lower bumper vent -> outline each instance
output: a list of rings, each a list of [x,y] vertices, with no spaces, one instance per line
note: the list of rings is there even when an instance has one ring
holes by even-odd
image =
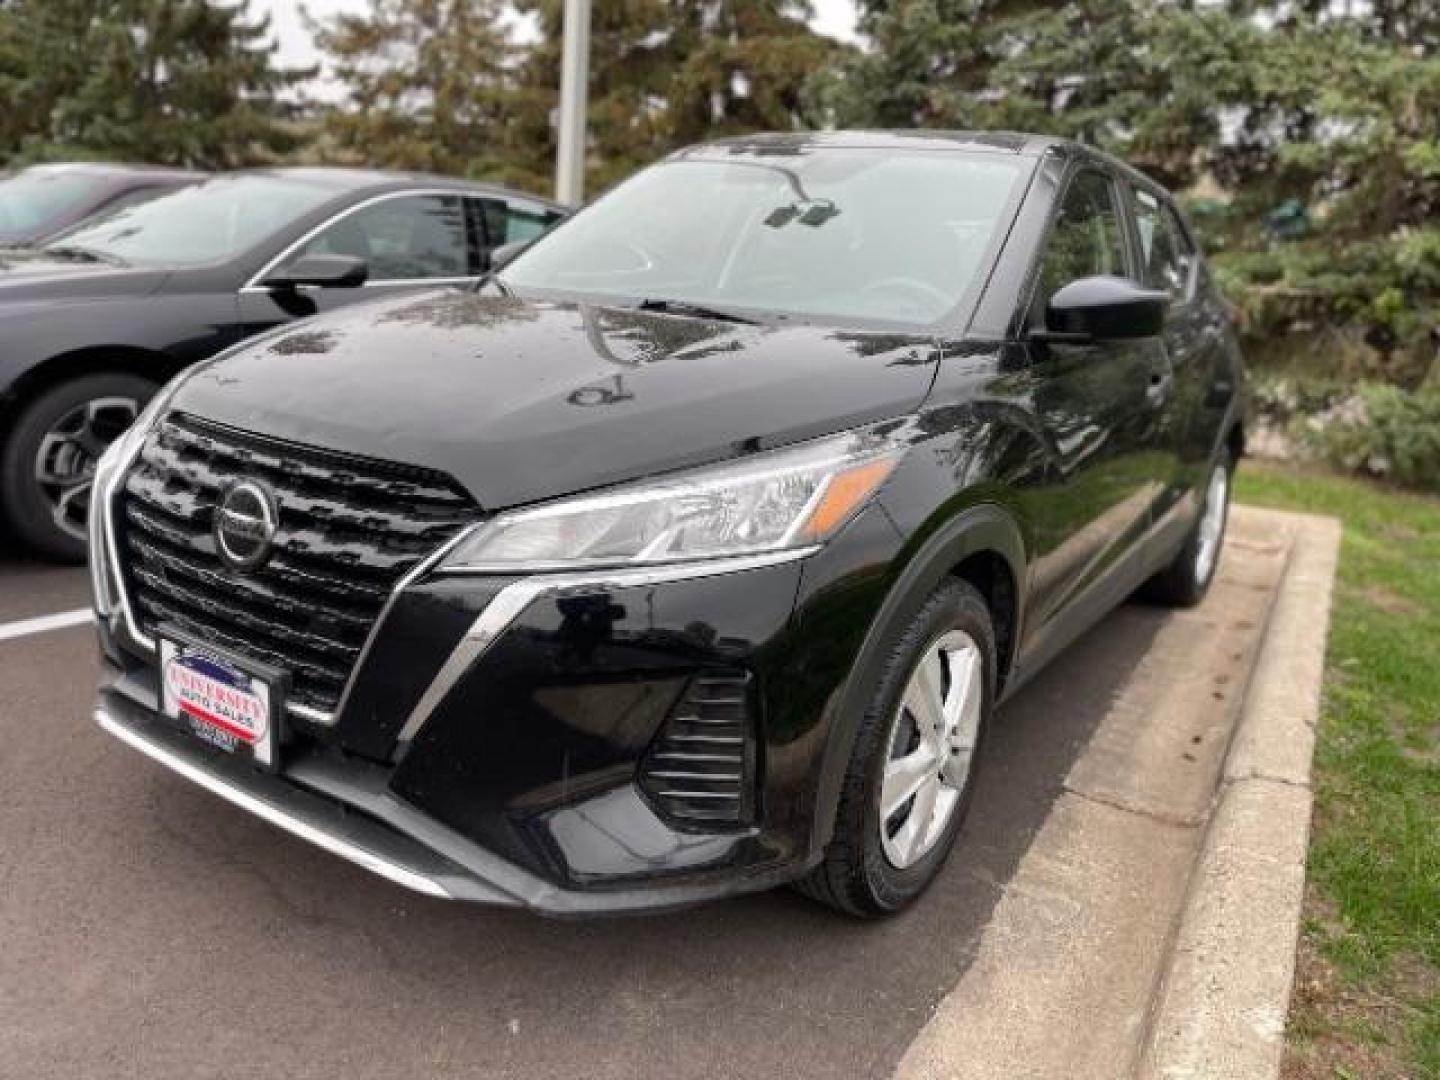
[[[745,824],[753,818],[754,762],[755,753],[750,704],[750,674],[743,672],[706,672],[695,677],[641,763],[639,780],[641,788],[663,815],[676,821],[712,824]]]

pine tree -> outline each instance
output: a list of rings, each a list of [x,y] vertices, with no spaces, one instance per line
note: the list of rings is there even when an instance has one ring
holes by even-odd
[[[1082,0],[1010,14],[991,34],[996,60],[989,77],[987,119],[991,125],[1063,135],[1118,153],[1171,187],[1185,188],[1214,165],[1213,155],[1221,142],[1225,107],[1254,94],[1251,48],[1257,29],[1249,22],[1211,7],[1189,7],[1166,0]]]
[[[319,155],[337,161],[473,176],[492,175],[500,165],[501,129],[510,106],[509,71],[514,51],[501,17],[506,5],[499,0],[374,0],[367,15],[340,15],[312,25],[319,46],[347,98],[325,115]]]
[[[1226,195],[1206,225],[1217,268],[1250,317],[1257,344],[1301,340],[1295,330],[1306,325],[1324,327],[1330,353],[1336,332],[1376,360],[1366,369],[1409,385],[1423,377],[1434,351],[1427,336],[1440,320],[1440,7],[1431,0],[1229,0],[1224,4],[1176,0],[1066,0],[865,0],[861,25],[872,47],[814,81],[813,92],[839,124],[1025,129],[1071,136],[1110,149],[1180,191],[1207,177]]]
[[[599,191],[677,147],[708,138],[760,129],[791,129],[813,126],[820,116],[809,108],[806,89],[810,77],[836,54],[840,46],[809,28],[810,4],[793,0],[606,0],[593,6],[589,88],[588,190]],[[520,0],[519,9],[536,17],[541,39],[518,70],[518,106],[510,121],[508,178],[538,189],[548,188],[554,161],[554,110],[557,104],[564,0]]]
[[[1128,154],[1170,183],[1186,183],[1206,164],[1202,152],[1220,136],[1216,95],[1235,94],[1243,75],[1235,55],[1243,21],[1168,0],[1072,0],[1057,5],[1024,0],[871,0],[862,6],[861,28],[873,45],[834,72],[819,75],[814,90],[841,126],[909,126],[1025,130],[1071,137]]]
[[[1237,195],[1231,213],[1237,255],[1227,268],[1235,293],[1245,299],[1258,334],[1283,337],[1299,324],[1353,331],[1327,350],[1356,353],[1363,372],[1416,386],[1433,366],[1432,331],[1440,325],[1440,57],[1421,40],[1402,44],[1380,37],[1375,19],[1385,6],[1377,4],[1373,12],[1349,20],[1317,12],[1309,19],[1294,18],[1256,39],[1252,65],[1254,85],[1227,173]],[[1274,227],[1277,212],[1286,212],[1300,224],[1280,235]]]
[[[217,168],[267,160],[290,149],[296,138],[286,122],[295,107],[283,101],[286,93],[311,73],[274,67],[267,18],[250,19],[246,0],[9,0],[0,41],[0,90],[13,114],[0,129],[5,149],[29,158],[84,155]]]
[[[666,129],[666,91],[679,58],[669,0],[609,0],[592,6],[587,115],[590,151],[587,169],[587,190],[599,191],[663,153],[669,144]],[[517,69],[514,106],[508,119],[505,139],[507,163],[498,178],[533,190],[548,192],[553,184],[563,25],[563,0],[518,0],[517,9],[536,20],[539,37]]]
[[[1012,46],[1014,22],[1050,8],[1030,0],[861,0],[859,26],[872,48],[851,55],[843,64],[818,74],[811,91],[841,127],[886,127],[979,128],[992,126],[995,69]]]
[[[708,138],[760,130],[794,130],[813,126],[818,117],[811,113],[804,91],[810,75],[826,66],[840,50],[834,42],[815,33],[808,24],[814,12],[807,0],[683,0],[678,6],[676,47],[684,56],[667,91],[668,135],[673,144],[682,145]]]
[[[0,164],[19,143],[30,126],[25,113],[16,108],[19,89],[29,73],[22,41],[19,36],[11,0],[0,0],[0,100],[7,102],[7,107],[0,111]]]

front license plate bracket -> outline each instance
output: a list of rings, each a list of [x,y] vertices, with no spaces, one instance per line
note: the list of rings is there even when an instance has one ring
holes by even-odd
[[[270,772],[278,771],[284,735],[284,703],[286,683],[284,673],[191,638],[171,627],[161,626],[157,631],[160,659],[160,709],[167,719],[223,752],[247,756],[260,768]]]

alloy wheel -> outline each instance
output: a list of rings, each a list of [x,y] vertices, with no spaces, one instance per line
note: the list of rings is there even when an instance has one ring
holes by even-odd
[[[1215,568],[1223,538],[1227,509],[1229,481],[1229,470],[1223,464],[1215,467],[1207,487],[1206,499],[1199,527],[1195,568],[1196,582],[1203,584],[1208,581]]]
[[[95,467],[106,448],[134,422],[143,403],[132,397],[108,396],[84,402],[60,416],[41,439],[36,452],[33,475],[54,524],[66,534],[83,540],[86,534],[86,522]]]
[[[974,638],[962,631],[949,631],[926,647],[904,690],[892,724],[889,748],[880,789],[879,825],[882,848],[888,861],[899,870],[913,866],[930,852],[945,833],[971,777],[983,703],[984,673],[982,654]]]

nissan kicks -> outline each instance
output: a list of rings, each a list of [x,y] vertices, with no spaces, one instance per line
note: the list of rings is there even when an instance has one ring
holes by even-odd
[[[1234,461],[1242,449],[1241,358],[1223,305],[1190,230],[1166,193],[1136,171],[1085,147],[1035,136],[921,132],[755,136],[688,149],[640,173],[534,243],[472,290],[385,298],[270,331],[173,380],[100,461],[90,523],[93,583],[105,664],[96,718],[108,733],[229,801],[393,881],[428,894],[570,915],[665,908],[788,883],[845,912],[872,917],[902,910],[937,876],[961,829],[996,706],[1111,607],[1139,588],[1177,605],[1198,603],[1217,570]]]

